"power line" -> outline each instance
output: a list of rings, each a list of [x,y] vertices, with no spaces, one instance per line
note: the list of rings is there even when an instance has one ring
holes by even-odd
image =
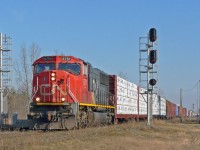
[[[182,89],[183,92],[189,92],[195,89],[198,85],[198,84],[199,80],[197,83],[194,83],[196,84],[189,89]]]

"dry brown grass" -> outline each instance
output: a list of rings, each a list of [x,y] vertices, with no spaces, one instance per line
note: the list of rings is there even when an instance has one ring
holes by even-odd
[[[44,149],[52,150],[56,149],[58,150],[62,149],[67,150],[117,150],[177,150],[195,150],[200,149],[200,124],[188,123],[179,123],[179,121],[160,121],[154,120],[152,127],[147,127],[145,122],[133,123],[126,124],[101,127],[91,128],[76,130],[68,131],[46,132],[35,132],[31,131],[25,132],[0,132],[0,149],[2,150],[17,149],[15,150],[22,149],[27,150],[31,149],[35,150]]]

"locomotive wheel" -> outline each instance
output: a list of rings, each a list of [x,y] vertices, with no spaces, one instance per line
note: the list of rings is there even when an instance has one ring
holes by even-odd
[[[88,126],[92,126],[94,121],[94,115],[93,111],[89,111],[87,112],[88,116]]]
[[[69,118],[65,120],[65,124],[68,131],[69,130],[74,129],[76,127],[75,122],[75,117],[73,116],[71,117],[69,117]]]

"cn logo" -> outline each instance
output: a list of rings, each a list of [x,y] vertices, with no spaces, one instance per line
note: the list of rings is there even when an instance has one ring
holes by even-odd
[[[60,93],[63,95],[67,95],[67,90],[66,92],[61,89],[60,88],[57,84],[53,84],[52,88],[51,89],[50,84],[42,84],[40,87],[40,94],[44,96],[47,96],[55,94],[56,89],[57,90],[61,92]]]

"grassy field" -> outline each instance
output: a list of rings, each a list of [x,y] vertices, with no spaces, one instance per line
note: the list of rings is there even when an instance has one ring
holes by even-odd
[[[67,150],[200,150],[200,124],[192,122],[186,121],[184,123],[180,123],[176,120],[172,121],[162,121],[154,120],[152,127],[147,127],[145,122],[136,122],[124,124],[108,126],[91,128],[68,131],[47,132],[35,131],[18,132],[14,131],[10,132],[6,131],[0,132],[0,149],[3,150],[15,149],[16,150],[31,150],[29,149],[38,150],[42,149],[54,150],[54,149],[58,150],[62,149]]]

